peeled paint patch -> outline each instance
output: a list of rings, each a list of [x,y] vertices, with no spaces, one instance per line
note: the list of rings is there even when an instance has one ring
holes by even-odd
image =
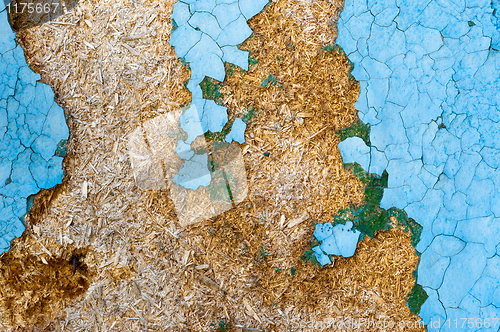
[[[500,226],[498,202],[500,195],[500,165],[497,160],[500,153],[500,120],[499,38],[498,1],[440,1],[436,0],[367,2],[363,0],[347,0],[338,22],[338,42],[354,64],[353,76],[360,82],[361,94],[356,104],[360,119],[370,124],[370,171],[381,173],[381,167],[386,167],[389,175],[388,185],[381,202],[382,208],[401,207],[423,227],[421,237],[416,249],[423,252],[418,270],[418,281],[429,295],[420,313],[430,332],[445,330],[443,323],[438,327],[429,323],[438,319],[493,317],[480,316],[481,310],[496,315],[490,309],[495,297],[498,281],[484,277],[484,269],[498,252],[500,240]],[[340,145],[344,160],[366,163],[366,155]],[[477,325],[469,331],[481,329]]]
[[[191,78],[186,87],[192,92],[192,107],[186,109],[181,118],[181,126],[188,135],[185,144],[189,145],[199,136],[209,131],[214,133],[222,131],[228,120],[227,108],[216,104],[211,100],[206,101],[201,98],[202,92],[199,85],[207,76],[219,81],[224,81],[225,75],[224,62],[230,62],[248,71],[248,52],[239,50],[237,46],[246,40],[253,33],[246,21],[257,14],[268,4],[269,0],[237,0],[233,1],[223,0],[185,0],[176,2],[173,7],[172,19],[178,26],[171,36],[170,43],[175,49],[178,57],[182,57],[190,64]],[[182,185],[190,183],[188,188],[197,188],[201,186],[205,186],[209,183],[210,173],[206,168],[207,176],[200,177],[200,172],[204,172],[205,164],[186,160],[185,165],[176,179],[176,183]],[[228,143],[234,141],[243,144],[246,125],[241,119],[236,119],[230,132],[225,139]],[[182,152],[181,159],[185,156],[193,157],[182,147],[174,150]],[[205,180],[193,182],[190,178],[197,178]]]
[[[225,140],[229,143],[233,141],[235,141],[241,144],[245,142],[244,134],[246,129],[246,123],[245,123],[239,118],[237,118],[233,123],[230,133],[226,136]]]
[[[345,225],[339,224],[334,227],[333,228],[331,223],[320,224],[318,223],[315,227],[314,235],[317,240],[321,242],[321,245],[312,248],[313,251],[318,262],[323,266],[327,264],[331,264],[331,262],[327,255],[336,255],[346,257],[350,257],[354,255],[361,232],[357,230],[352,230],[353,224],[350,220]]]
[[[177,173],[173,179],[173,182],[187,188],[195,190],[201,186],[205,186],[209,185],[211,181],[211,177],[210,173],[208,169],[208,154],[197,155],[195,154],[190,158],[186,160],[183,168]]]
[[[338,144],[339,149],[342,155],[344,163],[349,163],[358,162],[363,168],[367,170],[370,164],[370,149],[361,138],[357,137],[350,137]]]
[[[317,260],[321,265],[322,266],[330,264],[332,264],[332,262],[329,256],[324,253],[319,246],[315,246],[317,247],[313,247],[312,250]]]
[[[316,224],[315,229],[313,234],[318,241],[322,241],[329,237],[333,234],[333,227],[331,223],[325,223],[323,224],[320,223]]]
[[[228,120],[227,112],[225,107],[217,105],[213,100],[207,100],[205,106],[202,121],[207,124],[208,130],[212,132],[220,132],[223,128]]]
[[[204,133],[198,111],[198,108],[194,104],[185,110],[182,114],[180,118],[180,122],[182,129],[186,132],[188,137],[185,144],[190,144],[200,135]],[[180,148],[181,151],[185,151],[186,149]],[[204,100],[203,103],[204,105]]]
[[[49,189],[62,182],[64,176],[62,164],[61,151],[57,151],[59,143],[67,140],[69,133],[64,116],[64,111],[54,100],[54,94],[50,86],[39,82],[40,76],[31,71],[28,67],[21,47],[15,43],[15,33],[11,30],[7,18],[7,11],[2,11],[0,15],[0,165],[0,253],[9,249],[11,239],[21,236],[24,230],[23,217],[28,209],[27,198],[37,193],[42,189]]]

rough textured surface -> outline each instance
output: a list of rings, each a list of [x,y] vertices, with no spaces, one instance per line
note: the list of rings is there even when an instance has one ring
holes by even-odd
[[[7,19],[7,13],[4,9],[0,14],[0,175],[0,253],[9,249],[11,240],[21,235],[25,229],[22,220],[28,209],[27,198],[37,193],[42,189],[49,189],[62,182],[63,175],[62,163],[63,157],[55,155],[60,142],[64,143],[69,134],[67,126],[65,122],[63,109],[54,100],[54,93],[50,86],[37,81],[41,78],[27,66],[22,48],[16,44],[15,35],[10,26]]]
[[[338,22],[339,35],[337,41],[354,64],[353,76],[360,82],[361,93],[356,105],[361,120],[371,125],[370,140],[372,146],[369,160],[380,160],[380,167],[387,159],[388,185],[381,202],[381,208],[402,208],[424,228],[416,249],[422,253],[417,282],[423,286],[429,297],[422,307],[420,314],[430,331],[445,330],[451,328],[443,322],[450,318],[452,330],[456,330],[454,318],[474,318],[474,327],[468,326],[468,331],[479,330],[476,319],[491,321],[500,317],[500,311],[495,304],[500,275],[497,265],[500,236],[500,210],[497,203],[500,198],[500,144],[500,101],[498,71],[500,67],[499,34],[495,1],[387,1],[383,2],[348,0]],[[345,157],[366,165],[367,147],[360,148],[357,140],[350,140],[341,149]],[[431,324],[440,320],[442,324]]]
[[[81,3],[71,12],[59,19],[67,24],[51,23],[25,31],[19,36],[28,58],[61,98],[70,117],[71,137],[68,141],[68,158],[64,159],[67,175],[58,194],[48,201],[46,213],[30,218],[37,228],[27,225],[26,236],[15,240],[10,251],[2,256],[3,270],[11,269],[10,281],[20,280],[23,285],[6,283],[7,274],[1,273],[0,312],[4,331],[28,331],[45,330],[84,331],[212,331],[223,320],[230,330],[284,331],[295,328],[295,323],[321,321],[329,317],[404,320],[416,320],[406,305],[405,295],[412,289],[417,258],[407,233],[399,231],[378,232],[373,241],[368,237],[361,241],[353,257],[336,259],[334,267],[319,268],[300,259],[311,239],[315,221],[331,221],[337,210],[363,203],[363,186],[350,171],[343,169],[336,132],[356,121],[355,102],[359,93],[357,81],[350,80],[347,57],[322,49],[334,40],[339,2],[324,0],[308,1],[280,0],[273,2],[249,22],[254,34],[240,48],[251,51],[250,70],[242,73],[237,67],[231,77],[228,64],[224,87],[220,89],[229,118],[242,117],[253,109],[253,117],[248,121],[243,155],[248,176],[249,194],[243,203],[219,216],[193,227],[181,228],[169,191],[137,189],[128,155],[127,136],[149,120],[172,112],[190,102],[190,94],[182,84],[190,77],[169,44],[173,1],[90,0]],[[32,288],[33,276],[46,275],[62,283],[71,277],[71,265],[68,261],[76,248],[86,249],[86,255],[80,259],[92,277],[89,289],[71,299],[49,288]],[[43,323],[27,310],[25,305],[44,307]],[[54,269],[47,250],[54,258],[66,259],[64,273]],[[271,74],[280,85],[261,86],[261,82]],[[296,220],[306,212],[311,216],[295,226]],[[10,266],[24,263],[24,272]],[[43,273],[49,267],[58,274]]]
[[[248,71],[248,60],[249,52],[237,49],[237,45],[242,43],[253,33],[246,22],[261,11],[269,1],[265,0],[186,0],[175,2],[172,15],[173,23],[177,28],[171,35],[170,43],[175,49],[178,57],[189,63],[191,74],[187,87],[192,94],[192,103],[181,118],[181,127],[188,135],[185,143],[190,144],[199,136],[209,131],[213,133],[221,132],[228,121],[227,108],[216,104],[213,100],[204,100],[200,84],[207,76],[222,82],[226,76],[224,62],[232,63]],[[192,160],[188,158],[179,173],[174,182],[181,185],[189,184],[186,188],[195,189],[210,184],[210,174],[207,163]],[[243,145],[246,126],[241,119],[236,119],[230,133],[226,138],[227,142],[236,141]],[[194,157],[199,159],[203,157]]]

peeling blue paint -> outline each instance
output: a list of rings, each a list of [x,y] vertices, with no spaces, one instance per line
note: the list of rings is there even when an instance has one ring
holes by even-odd
[[[227,108],[216,104],[213,100],[204,100],[200,84],[207,76],[219,81],[224,81],[225,75],[224,61],[240,66],[243,70],[248,70],[249,52],[237,49],[237,45],[245,41],[252,33],[247,21],[258,13],[268,4],[269,0],[183,0],[174,4],[172,18],[177,27],[171,36],[170,43],[175,49],[178,57],[183,58],[188,62],[191,70],[191,76],[187,87],[192,94],[192,100],[191,107],[187,108],[181,119],[181,126],[188,136],[185,143],[190,144],[199,136],[209,131],[214,133],[221,132],[228,121]],[[209,183],[210,171],[203,172],[203,180],[198,181],[194,179],[200,174],[199,164],[190,162],[186,159],[185,166],[173,182],[182,185],[189,182],[192,190]],[[234,140],[242,144],[244,143],[244,133],[246,126],[240,119],[236,119],[226,140],[230,142]],[[183,179],[191,179],[187,182]]]
[[[416,250],[422,253],[417,280],[429,296],[419,313],[430,331],[462,330],[454,324],[454,318],[492,320],[500,317],[499,299],[500,265],[500,161],[500,29],[498,17],[499,0],[471,0],[440,1],[436,0],[396,1],[347,0],[338,22],[339,35],[337,41],[354,64],[353,76],[360,82],[360,95],[356,105],[361,120],[371,125],[370,136],[371,147],[364,146],[355,138],[339,145],[344,158],[371,168],[371,162],[377,162],[377,173],[387,169],[389,179],[380,206],[386,209],[393,207],[403,209],[424,228]],[[466,327],[468,331],[498,330],[491,324],[489,329],[476,325]]]
[[[39,82],[40,76],[32,71],[27,65],[22,48],[16,44],[15,35],[10,26],[7,19],[7,10],[0,12],[0,170],[0,253],[7,251],[13,239],[22,235],[24,228],[22,220],[28,209],[28,198],[43,189],[51,188],[62,182],[63,174],[62,161],[65,150],[64,146],[69,134],[68,128],[66,124],[63,110],[54,100],[54,93],[49,85]]]
[[[345,257],[350,257],[355,254],[356,246],[360,238],[361,232],[357,230],[353,230],[353,223],[349,220],[345,225],[341,224],[334,226],[330,223],[321,224],[321,223],[316,224],[314,234],[317,240],[321,242],[320,245],[312,248],[316,258],[321,265],[331,264],[331,261],[329,255],[333,255]]]
[[[225,138],[226,142],[230,143],[233,141],[235,141],[241,144],[245,142],[244,134],[247,126],[245,122],[242,119],[238,118],[235,120],[229,133]]]
[[[193,154],[189,159],[185,159],[185,163],[182,169],[174,176],[173,182],[181,185],[186,188],[195,190],[201,186],[208,186],[211,181],[211,175],[207,165],[208,165],[208,155],[206,154],[198,155],[193,153]]]

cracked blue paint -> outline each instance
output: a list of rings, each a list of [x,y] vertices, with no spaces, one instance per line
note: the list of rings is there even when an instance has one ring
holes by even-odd
[[[28,209],[27,199],[41,190],[51,188],[60,183],[64,175],[62,165],[63,147],[69,135],[62,108],[54,100],[54,93],[49,85],[39,82],[40,76],[31,71],[26,62],[22,48],[16,44],[15,35],[8,22],[6,9],[0,13],[0,171],[0,253],[7,251],[13,239],[22,235],[24,228],[22,220]]]
[[[500,317],[500,200],[500,28],[498,0],[425,0],[407,1],[347,0],[338,22],[338,42],[355,66],[352,75],[360,82],[360,95],[356,105],[361,120],[371,125],[370,137],[371,147],[365,146],[361,139],[349,139],[339,145],[344,159],[355,161],[379,175],[385,168],[390,176],[380,206],[386,209],[394,207],[404,210],[424,228],[416,248],[421,254],[417,281],[429,295],[419,314],[430,331],[460,331],[461,324],[454,326],[454,319],[466,318],[495,320]],[[496,331],[492,323],[490,328],[464,326],[469,331]]]
[[[208,164],[208,154],[205,153],[200,155],[196,154],[195,155],[193,151],[193,155],[189,159],[185,159],[185,164],[183,168],[176,174],[173,180],[176,183],[186,188],[196,190],[200,186],[208,186],[211,181],[211,175],[209,170],[207,166]]]
[[[368,170],[368,172],[381,176],[384,170],[387,168],[388,162],[386,154],[378,150],[374,147],[368,147],[360,137],[350,137],[339,143],[338,146],[343,158],[343,162],[347,164],[357,162],[364,170]]]
[[[185,144],[190,144],[199,136],[209,132],[221,132],[228,121],[227,108],[216,104],[213,100],[203,100],[200,84],[207,76],[219,81],[223,81],[225,77],[224,61],[240,66],[243,70],[248,70],[248,62],[249,52],[239,50],[237,46],[246,40],[252,32],[246,21],[257,14],[268,4],[268,0],[185,0],[174,3],[172,17],[173,21],[177,27],[171,35],[170,43],[175,49],[178,57],[189,63],[191,74],[187,87],[192,94],[192,103],[180,119],[182,129],[188,134]],[[210,181],[210,172],[200,170],[198,164],[190,162],[186,159],[185,165],[174,179],[175,183],[182,185],[189,183],[190,188],[194,190],[201,186],[206,186]],[[225,138],[229,143],[233,140],[243,144],[246,125],[242,123],[241,119],[236,119],[232,126],[230,134]],[[203,175],[197,182],[196,179],[201,171]],[[180,157],[184,159],[185,152]]]

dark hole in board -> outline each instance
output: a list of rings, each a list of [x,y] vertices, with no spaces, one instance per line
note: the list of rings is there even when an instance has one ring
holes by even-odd
[[[23,327],[32,326],[41,326],[49,323],[55,319],[57,314],[53,309],[62,306],[70,300],[75,299],[86,292],[91,282],[91,274],[87,266],[83,263],[86,253],[86,249],[78,249],[71,253],[67,253],[62,257],[50,257],[46,258],[47,265],[38,257],[33,255],[23,255],[9,251],[0,258],[0,282],[3,286],[0,290],[0,306],[4,307],[12,324]],[[75,256],[79,262],[73,275],[73,263],[68,263]]]

